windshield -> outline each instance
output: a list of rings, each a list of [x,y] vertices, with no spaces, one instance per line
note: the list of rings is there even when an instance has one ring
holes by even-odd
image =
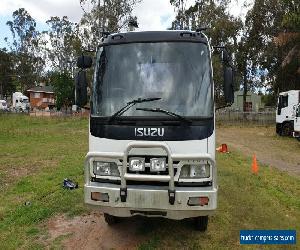
[[[110,116],[126,105],[126,103],[138,98],[162,98],[152,102],[139,103],[127,110],[122,116],[167,116],[163,113],[153,112],[148,112],[144,110],[136,110],[136,108],[161,108],[175,113],[182,116],[212,116],[213,106],[211,70],[208,49],[207,45],[201,43],[175,42],[163,42],[159,43],[136,43],[115,45],[100,47],[97,54],[97,60],[93,86],[92,109],[92,115],[97,116]]]
[[[22,99],[24,100],[20,99],[21,102],[24,103],[28,103],[29,102],[28,99]]]

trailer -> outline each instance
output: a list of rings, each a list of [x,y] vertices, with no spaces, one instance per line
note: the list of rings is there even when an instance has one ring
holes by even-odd
[[[89,150],[85,159],[85,174],[84,197],[85,203],[94,209],[103,211],[106,222],[110,225],[118,222],[120,217],[128,217],[138,215],[150,217],[161,217],[178,220],[186,218],[194,218],[196,228],[201,231],[206,231],[208,223],[208,216],[213,214],[217,207],[218,184],[217,179],[217,167],[215,157],[215,136],[216,132],[213,73],[211,59],[212,48],[206,35],[201,30],[195,31],[162,31],[107,34],[100,40],[94,63],[94,77],[91,89],[92,95],[90,102],[91,108],[89,131]],[[76,104],[82,108],[87,103],[87,90],[86,69],[92,67],[92,58],[88,56],[80,56],[77,65],[80,69],[76,79]],[[233,103],[233,72],[229,57],[223,47],[215,47],[221,50],[224,68],[224,95],[227,103]]]

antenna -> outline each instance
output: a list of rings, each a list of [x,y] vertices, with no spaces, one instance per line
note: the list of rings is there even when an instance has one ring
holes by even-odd
[[[128,21],[128,26],[130,31],[134,31],[136,29],[134,28],[139,28],[138,25],[136,18],[130,18],[129,23]]]

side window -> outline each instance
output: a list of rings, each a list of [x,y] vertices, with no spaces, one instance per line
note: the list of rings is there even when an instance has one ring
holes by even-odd
[[[18,103],[18,100],[16,100],[16,103]]]
[[[286,96],[282,96],[282,108],[284,108],[288,106],[288,95]]]

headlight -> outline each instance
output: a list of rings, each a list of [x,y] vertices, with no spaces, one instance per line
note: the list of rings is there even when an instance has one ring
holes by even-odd
[[[150,160],[150,171],[154,172],[159,171],[165,171],[166,169],[166,159],[164,158],[153,158],[151,159]]]
[[[104,176],[120,176],[118,168],[116,163],[112,162],[106,162],[94,161],[93,164],[93,172],[95,175]]]
[[[134,157],[129,159],[129,169],[132,171],[144,171],[145,167],[145,159],[143,158]]]
[[[204,165],[186,165],[182,166],[180,174],[180,178],[184,179],[188,179],[195,178],[193,179],[202,178],[206,178],[210,177],[210,165],[208,164]]]

